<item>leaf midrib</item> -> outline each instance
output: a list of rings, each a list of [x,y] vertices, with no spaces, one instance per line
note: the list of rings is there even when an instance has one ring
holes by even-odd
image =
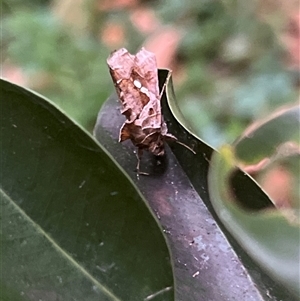
[[[100,283],[85,269],[69,254],[57,244],[55,240],[51,237],[36,223],[22,210],[4,190],[1,186],[0,188],[0,195],[5,199],[10,202],[10,203],[24,218],[29,224],[35,228],[37,232],[38,232],[45,237],[52,246],[67,260],[76,268],[81,271],[83,275],[87,278],[100,290],[106,295],[111,298],[115,301],[123,301],[116,296],[107,288]]]

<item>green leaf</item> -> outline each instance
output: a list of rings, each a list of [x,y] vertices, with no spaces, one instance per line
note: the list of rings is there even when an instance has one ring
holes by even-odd
[[[174,300],[172,271],[168,249],[160,228],[136,188],[115,162],[92,137],[47,100],[36,94],[1,79],[1,178],[1,265],[2,276],[0,290],[5,300],[152,300],[157,292],[156,300]]]
[[[266,118],[253,124],[247,129],[244,132],[238,140],[234,144],[236,156],[242,161],[249,163],[256,163],[266,157],[270,157],[275,153],[279,146],[288,141],[294,142],[300,144],[299,128],[300,120],[300,107],[298,103],[297,105],[291,105],[281,108]]]
[[[240,244],[249,254],[253,258],[258,262],[260,266],[292,292],[295,296],[299,296],[300,292],[299,280],[300,276],[299,268],[300,250],[299,224],[293,224],[284,216],[284,212],[270,208],[265,210],[255,211],[241,207],[237,202],[239,197],[237,196],[233,179],[237,170],[234,154],[230,147],[223,147],[220,154],[216,152],[213,156],[209,176],[209,191],[214,208],[223,223],[230,231]],[[245,192],[247,189],[246,183],[241,183]],[[248,191],[251,195],[251,190]]]
[[[300,171],[299,167],[300,157],[300,137],[299,133],[300,119],[300,104],[292,104],[279,109],[265,119],[256,122],[249,126],[238,140],[234,144],[236,156],[242,161],[247,171],[252,171],[251,173],[273,200],[277,207],[284,208],[290,207],[295,209],[294,214],[299,220],[300,216],[300,192],[299,187]]]

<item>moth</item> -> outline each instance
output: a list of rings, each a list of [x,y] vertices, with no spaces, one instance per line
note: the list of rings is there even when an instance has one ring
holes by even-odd
[[[181,144],[174,135],[170,134],[161,112],[161,98],[163,91],[159,92],[157,64],[155,55],[143,48],[135,55],[130,54],[124,47],[115,51],[108,57],[107,62],[112,79],[116,89],[117,94],[122,105],[121,113],[127,118],[120,130],[119,137],[119,143],[129,139],[137,148],[137,156],[138,160],[136,169],[138,174],[145,174],[140,171],[140,162],[144,149],[157,156],[163,156],[165,152],[164,144],[166,140],[175,141]],[[183,144],[185,146],[193,152],[189,147]]]

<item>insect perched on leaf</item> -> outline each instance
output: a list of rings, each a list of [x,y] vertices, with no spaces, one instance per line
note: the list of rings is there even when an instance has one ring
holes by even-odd
[[[161,94],[159,93],[157,65],[155,55],[143,48],[135,55],[130,54],[124,47],[112,53],[107,60],[107,64],[119,98],[122,104],[121,114],[125,115],[126,119],[120,130],[119,141],[120,142],[130,139],[138,150],[137,174],[146,174],[139,171],[140,160],[144,150],[147,150],[157,156],[163,156],[165,152],[164,143],[167,139],[181,144],[176,137],[169,133],[165,122],[164,122],[161,110]],[[188,146],[184,145],[193,152]]]

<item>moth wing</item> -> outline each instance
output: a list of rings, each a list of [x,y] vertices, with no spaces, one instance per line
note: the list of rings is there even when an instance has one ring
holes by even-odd
[[[120,129],[119,136],[119,142],[122,142],[126,140],[130,139],[130,129],[128,128],[128,124],[125,122]]]
[[[159,98],[158,74],[157,68],[157,64],[155,54],[148,51],[144,48],[140,48],[142,49],[136,54],[135,59],[135,66],[139,66],[134,70],[140,75],[143,80],[141,83],[142,85],[141,91],[143,91],[142,87],[143,88],[146,88],[148,92],[150,95],[150,101],[154,101]]]
[[[109,66],[110,71],[113,71],[112,77],[113,77],[114,82],[118,83],[117,82],[123,79],[129,79],[131,74],[134,63],[135,56],[130,54],[125,48],[122,48],[118,50],[111,53],[107,60],[108,68]]]
[[[136,63],[139,67],[139,71],[141,75],[145,80],[142,84],[141,93],[147,94],[149,97],[149,101],[143,108],[139,117],[142,121],[143,119],[142,126],[143,129],[150,128],[160,128],[162,119],[161,116],[161,109],[159,89],[158,81],[158,77],[157,64],[155,54],[148,51],[143,47],[136,55]]]
[[[133,143],[135,145],[139,147],[140,144],[142,144],[146,136],[146,133],[142,130],[141,126],[138,125],[134,123],[131,123],[125,122],[121,128],[120,130],[119,137],[119,142],[122,142],[128,139],[130,139]]]
[[[144,77],[144,71],[143,69],[144,65],[140,69],[139,61],[135,55],[131,55],[125,48],[123,48],[112,53],[107,60],[107,62],[111,76],[115,85],[118,96],[123,106],[122,112],[131,123],[138,117],[141,112],[143,108],[149,101],[149,95],[146,93],[141,93],[139,85],[142,85],[141,81],[145,82]]]
[[[149,102],[143,109],[140,115],[141,125],[142,128],[145,129],[149,128],[154,129],[160,129],[162,120],[160,104],[156,103],[161,101],[157,100],[156,102]]]

